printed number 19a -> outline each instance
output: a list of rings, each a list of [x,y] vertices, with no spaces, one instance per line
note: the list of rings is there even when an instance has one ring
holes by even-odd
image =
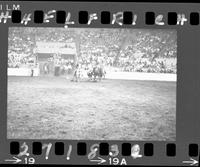
[[[125,158],[121,159],[120,161],[119,158],[109,158],[109,164],[112,165],[127,165]]]

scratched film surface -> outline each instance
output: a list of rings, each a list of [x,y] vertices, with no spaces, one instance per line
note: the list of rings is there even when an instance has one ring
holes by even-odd
[[[7,138],[12,139],[70,139],[74,140],[78,139],[93,140],[143,140],[174,141],[176,138],[176,84],[177,62],[177,35],[176,30],[168,29],[116,29],[94,28],[49,28],[13,27],[9,28],[8,51],[8,84],[7,119]]]

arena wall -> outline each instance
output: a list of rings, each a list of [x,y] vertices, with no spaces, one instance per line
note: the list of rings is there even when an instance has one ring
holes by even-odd
[[[177,79],[177,75],[175,74],[157,73],[150,73],[132,72],[109,72],[106,74],[106,78],[109,79],[116,79],[133,80],[146,80],[163,81],[176,81]],[[27,68],[8,68],[8,76],[31,76],[31,69]],[[35,68],[34,69],[34,76],[39,76],[39,69]]]
[[[7,72],[8,76],[31,76],[31,69],[29,68],[8,68]],[[33,76],[38,76],[39,74],[39,69],[38,68],[34,68],[34,71]]]
[[[149,73],[133,72],[111,72],[106,74],[106,78],[113,79],[117,79],[134,80],[144,80],[161,81],[176,81],[177,79],[177,75],[175,74],[158,73]]]

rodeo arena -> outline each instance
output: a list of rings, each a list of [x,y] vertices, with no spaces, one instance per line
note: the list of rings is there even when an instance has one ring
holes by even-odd
[[[66,139],[115,140],[175,140],[176,136],[176,100],[177,56],[177,35],[175,30],[135,29],[73,28],[34,28],[28,27],[24,28],[16,27],[9,28],[8,67],[8,112],[7,131],[8,138],[33,139]]]

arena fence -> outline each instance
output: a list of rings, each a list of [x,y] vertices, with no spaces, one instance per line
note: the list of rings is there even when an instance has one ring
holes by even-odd
[[[106,74],[106,78],[113,79],[117,79],[134,80],[146,80],[163,81],[176,81],[177,79],[177,75],[175,74],[158,73],[147,73],[141,72],[143,73],[139,72],[111,72]]]
[[[176,81],[177,79],[177,75],[175,74],[158,73],[154,73],[134,72],[107,72],[106,77],[108,79],[116,79],[133,80],[146,80],[163,81]],[[27,68],[8,68],[8,76],[31,76],[31,69]],[[34,71],[33,76],[39,76],[39,70],[38,68],[34,68]]]
[[[32,72],[30,68],[8,68],[7,72],[8,76],[31,76],[31,75]],[[32,69],[34,70],[33,76],[38,76],[39,74],[39,69],[37,68]]]

